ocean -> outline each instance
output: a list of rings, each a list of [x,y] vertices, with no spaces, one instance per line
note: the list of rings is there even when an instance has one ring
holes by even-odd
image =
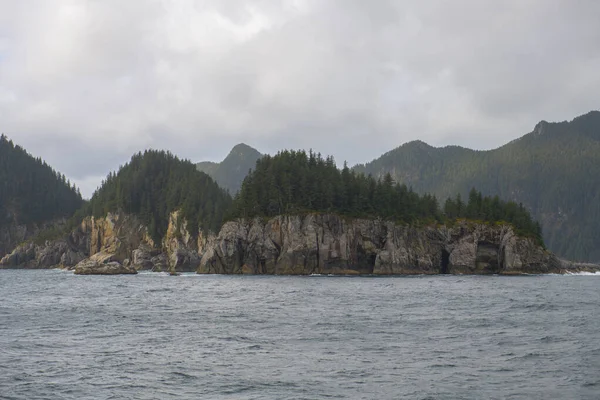
[[[159,273],[143,273],[133,276],[78,276],[59,270],[0,270],[0,399],[413,399],[600,399],[600,276],[484,276],[346,277],[229,276],[185,274],[175,277]]]

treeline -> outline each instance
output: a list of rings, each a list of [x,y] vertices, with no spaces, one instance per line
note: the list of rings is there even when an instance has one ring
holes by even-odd
[[[339,171],[332,156],[325,158],[312,152],[296,151],[283,151],[274,156],[265,156],[257,161],[255,170],[250,172],[242,184],[242,188],[234,199],[231,217],[271,217],[276,215],[309,212],[332,212],[352,217],[383,218],[405,223],[424,222],[450,222],[459,218],[465,218],[490,222],[504,221],[512,224],[519,234],[530,236],[542,243],[540,226],[532,220],[531,215],[524,207],[513,202],[502,201],[497,197],[485,197],[479,192],[472,190],[466,203],[462,201],[461,196],[446,201],[442,210],[435,196],[417,194],[405,185],[394,182],[390,174],[386,174],[381,180],[350,170],[346,165]]]
[[[60,174],[39,158],[34,158],[21,147],[14,144],[3,133],[0,137],[0,225],[12,221],[22,224],[40,223],[59,218],[69,217],[84,204],[79,190],[64,175]]]
[[[522,205],[511,201],[507,202],[503,201],[497,196],[492,197],[484,196],[479,192],[473,188],[469,194],[468,201],[464,203],[459,193],[455,198],[449,198],[445,201],[443,209],[444,215],[451,220],[462,218],[492,222],[503,221],[511,223],[518,234],[529,236],[535,239],[538,244],[543,245],[542,230],[541,225],[531,217],[530,212]]]
[[[600,263],[600,186],[597,179],[600,174],[600,111],[594,111],[567,122],[553,123],[541,122],[528,134],[497,149],[485,151],[476,151],[454,146],[435,148],[421,142],[411,142],[387,153],[370,163],[355,167],[358,171],[380,177],[389,171],[394,179],[413,187],[416,192],[435,194],[441,200],[459,193],[466,199],[471,188],[475,187],[484,194],[523,204],[542,225],[544,233],[544,240],[550,250],[567,259]]]
[[[437,219],[439,215],[437,200],[429,195],[420,196],[410,190],[406,186],[394,183],[389,175],[381,181],[351,171],[346,164],[341,171],[336,166],[333,157],[322,158],[320,154],[301,151],[283,151],[274,156],[265,155],[257,161],[255,170],[246,177],[239,192],[234,201],[232,217],[248,217],[263,216],[267,217],[283,214],[307,212],[334,212],[354,217],[368,217],[377,216],[407,222],[424,219]]]
[[[109,212],[120,211],[136,215],[147,225],[154,241],[159,244],[167,229],[170,213],[177,210],[181,211],[190,232],[197,232],[198,230],[218,232],[224,215],[231,205],[231,197],[207,175],[196,170],[195,165],[188,161],[183,161],[170,153],[163,151],[148,150],[134,155],[128,163],[120,168],[117,173],[111,173],[93,195],[88,206],[88,212],[97,217],[105,216]]]
[[[513,224],[519,234],[530,236],[542,243],[540,225],[534,221],[526,208],[513,202],[505,202],[496,197],[485,197],[473,189],[465,203],[459,196],[447,200],[441,209],[436,197],[428,194],[420,195],[405,185],[395,182],[389,173],[379,179],[353,171],[346,165],[339,170],[333,157],[324,158],[319,154],[302,151],[283,151],[274,156],[264,156],[257,161],[255,169],[248,174],[234,200],[207,175],[197,170],[194,164],[180,159],[168,152],[151,150],[137,153],[115,173],[110,173],[88,203],[83,201],[79,192],[64,176],[56,172],[40,159],[36,159],[2,135],[0,139],[0,221],[17,218],[20,223],[41,222],[60,217],[71,217],[66,226],[57,230],[71,229],[87,215],[102,217],[109,212],[119,211],[136,215],[146,224],[153,239],[159,244],[167,231],[170,213],[180,210],[190,232],[207,231],[218,232],[225,218],[271,217],[276,215],[315,212],[328,212],[353,217],[389,219],[401,223],[446,223],[462,218],[493,222],[504,221]],[[49,231],[46,235],[58,235]]]

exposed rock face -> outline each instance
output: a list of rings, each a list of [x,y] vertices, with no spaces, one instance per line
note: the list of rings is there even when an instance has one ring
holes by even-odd
[[[33,224],[28,225],[20,224],[14,221],[5,225],[0,225],[0,259],[13,250],[17,246],[22,243],[23,243],[39,234],[43,230],[49,228],[58,228],[62,226],[67,222],[63,219],[58,219],[41,225]]]
[[[499,274],[554,273],[563,272],[568,266],[551,253],[536,245],[532,240],[517,236],[509,225],[494,226],[463,221],[453,226],[412,227],[379,220],[346,219],[333,215],[314,214],[305,216],[280,216],[265,222],[259,219],[251,220],[240,220],[226,223],[217,237],[209,239],[197,272],[205,273],[240,274],[373,274],[378,275],[451,273],[456,274]]]
[[[0,260],[0,268],[55,268],[77,269],[76,266],[85,266],[84,271],[100,270],[106,273],[118,270],[114,264],[109,268],[100,266],[115,263],[138,270],[167,271],[196,271],[201,259],[198,251],[199,243],[204,243],[206,239],[201,239],[187,232],[185,222],[180,219],[179,213],[173,213],[170,218],[169,226],[161,247],[157,247],[149,235],[146,226],[133,216],[119,213],[109,214],[103,218],[86,217],[82,223],[65,238],[49,241],[42,245],[26,243],[18,247]],[[81,264],[82,260],[91,262]]]
[[[118,262],[107,262],[105,263],[94,260],[90,258],[82,261],[75,266],[74,273],[80,275],[105,275],[128,274],[138,274],[134,267],[129,266],[125,266]]]
[[[66,237],[40,245],[29,243],[18,247],[0,260],[0,268],[47,268],[56,267],[74,269],[79,273],[118,274],[141,270],[177,272],[196,271],[200,273],[239,274],[283,274],[296,275],[319,274],[363,274],[386,275],[409,274],[487,274],[562,273],[566,271],[599,271],[599,266],[591,264],[577,264],[562,260],[535,244],[532,240],[517,236],[509,225],[489,225],[463,221],[451,226],[413,227],[380,220],[351,219],[327,214],[312,214],[304,216],[280,216],[266,221],[261,219],[232,221],[224,224],[218,236],[189,233],[178,212],[171,214],[167,231],[159,248],[151,239],[146,228],[137,218],[123,214],[109,214],[104,218],[87,218]]]
[[[167,232],[163,241],[163,247],[168,257],[168,263],[170,271],[185,272],[195,272],[200,263],[200,257],[198,252],[199,244],[198,235],[193,235],[187,230],[186,223],[181,216],[179,212],[173,212],[170,216]]]
[[[36,244],[32,242],[25,243],[17,247],[9,254],[0,259],[0,268],[23,268],[32,269],[57,267],[66,268],[72,267],[85,258],[87,254],[88,244],[88,239],[84,223],[70,233],[67,237],[52,241],[47,241],[41,245]]]

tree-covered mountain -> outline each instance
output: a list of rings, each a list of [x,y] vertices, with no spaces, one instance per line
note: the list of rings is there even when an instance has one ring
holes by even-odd
[[[458,193],[465,197],[473,186],[487,195],[497,195],[502,199],[522,203],[542,225],[545,242],[550,249],[560,255],[570,259],[596,262],[600,260],[600,112],[592,111],[569,122],[551,123],[544,121],[538,123],[532,132],[497,149],[486,151],[476,151],[456,146],[435,148],[420,141],[410,142],[365,165],[356,166],[355,171],[380,177],[390,173],[395,181],[406,184],[419,193],[431,193],[442,199]]]
[[[465,218],[489,222],[504,221],[514,225],[518,233],[535,238],[538,243],[543,244],[540,227],[531,217],[527,210],[513,202],[502,201],[497,197],[485,197],[474,189],[470,191],[467,202],[463,202],[460,195],[446,200],[441,211],[436,197],[428,194],[418,195],[405,185],[393,182],[390,173],[379,179],[352,171],[345,165],[341,171],[337,168],[333,157],[324,158],[311,152],[297,151],[283,151],[272,157],[267,155],[258,160],[255,169],[244,179],[241,190],[234,198],[232,217],[271,217],[283,214],[293,214],[311,212],[328,212],[352,217],[381,218],[406,223],[452,222],[458,218]]]
[[[61,174],[53,169],[44,161],[39,158],[35,158],[20,146],[16,145],[4,135],[0,135],[0,226],[11,223],[18,224],[44,223],[59,218],[69,217],[84,203],[79,190]]]
[[[256,161],[262,157],[262,154],[255,149],[243,143],[235,146],[224,160],[220,163],[210,162],[201,162],[196,165],[198,170],[207,174],[213,178],[219,185],[233,195],[239,191],[243,180],[248,173],[249,170],[254,168]]]
[[[104,216],[109,212],[120,211],[138,216],[148,227],[155,242],[159,244],[167,229],[170,213],[177,210],[182,211],[189,232],[197,232],[198,229],[216,231],[220,229],[224,213],[228,210],[231,204],[231,197],[206,174],[197,170],[194,164],[180,159],[168,152],[151,150],[134,154],[129,162],[116,173],[111,173],[93,195],[86,211],[97,217]]]

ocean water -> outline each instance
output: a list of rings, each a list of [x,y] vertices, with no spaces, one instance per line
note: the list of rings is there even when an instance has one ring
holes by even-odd
[[[132,276],[77,276],[63,271],[0,271],[0,399],[495,399],[600,399],[600,276],[430,276],[385,278],[341,277],[206,276],[189,274],[178,277],[149,273]]]

